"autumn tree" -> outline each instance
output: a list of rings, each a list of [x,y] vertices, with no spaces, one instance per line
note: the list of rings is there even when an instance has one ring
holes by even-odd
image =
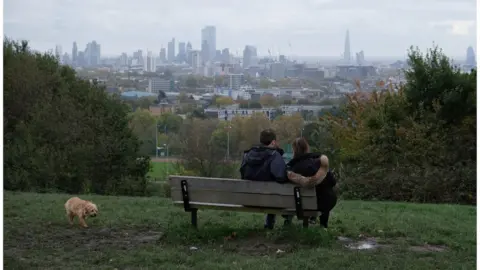
[[[260,98],[260,104],[265,107],[273,107],[277,105],[277,101],[275,97],[271,94],[263,94]]]

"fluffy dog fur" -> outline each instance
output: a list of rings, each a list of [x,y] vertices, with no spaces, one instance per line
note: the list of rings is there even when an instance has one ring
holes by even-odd
[[[98,213],[98,209],[96,205],[90,201],[84,200],[77,197],[72,197],[64,204],[65,208],[69,222],[73,226],[73,221],[75,216],[77,216],[79,220],[80,225],[85,228],[89,226],[85,222],[86,217],[90,216],[95,217]]]

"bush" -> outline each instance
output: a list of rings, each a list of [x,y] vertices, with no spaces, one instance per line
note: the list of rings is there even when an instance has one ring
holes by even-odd
[[[60,66],[52,55],[34,53],[29,50],[27,42],[18,43],[5,39],[4,44],[4,138],[4,188],[8,190],[37,191],[60,191],[70,193],[84,193],[141,195],[145,194],[147,181],[146,177],[150,164],[149,158],[138,156],[139,141],[127,124],[129,108],[117,98],[107,95],[102,87],[77,78],[74,70],[65,66]]]
[[[388,90],[367,94],[360,91],[348,97],[340,115],[323,117],[322,122],[330,132],[324,133],[323,141],[333,141],[337,152],[334,156],[336,161],[340,164],[340,189],[344,198],[429,202],[437,203],[442,202],[476,204],[476,103],[474,102],[476,94],[476,69],[468,74],[461,73],[436,47],[424,56],[417,51],[410,51],[410,69],[406,72],[407,84],[397,86],[390,86]]]

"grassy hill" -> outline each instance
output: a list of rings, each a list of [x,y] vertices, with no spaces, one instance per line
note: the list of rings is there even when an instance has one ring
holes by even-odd
[[[92,196],[80,196],[94,201],[99,207],[100,213],[98,217],[86,220],[90,228],[70,227],[66,219],[63,204],[71,196],[63,194],[44,194],[4,192],[4,269],[213,269],[419,269],[475,269],[476,255],[476,208],[470,206],[414,204],[381,202],[340,201],[332,215],[330,229],[326,231],[316,226],[303,230],[299,221],[292,228],[283,229],[280,221],[274,231],[263,231],[263,215],[257,214],[211,211],[199,211],[199,231],[189,227],[189,215],[180,208],[172,206],[168,198],[155,198]],[[345,243],[338,241],[338,236],[360,239],[372,237],[385,246],[374,250],[351,250],[345,247]],[[431,251],[428,245],[438,245],[443,251]]]

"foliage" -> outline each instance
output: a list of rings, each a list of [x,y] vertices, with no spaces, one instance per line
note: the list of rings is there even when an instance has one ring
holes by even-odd
[[[345,197],[350,198],[430,202],[476,203],[476,86],[476,70],[470,74],[463,74],[435,47],[424,56],[416,50],[411,50],[409,57],[410,70],[406,71],[407,84],[403,85],[390,85],[387,90],[368,93],[360,91],[349,96],[340,114],[323,116],[321,123],[330,135],[323,133],[323,140],[332,142],[338,151],[335,155],[341,176],[341,189]],[[316,141],[322,140],[320,131]]]
[[[271,94],[263,94],[260,98],[260,104],[265,107],[272,107],[276,106],[277,102],[276,97]]]
[[[215,103],[217,106],[218,107],[223,107],[234,104],[234,102],[232,98],[227,96],[220,96],[215,98]]]
[[[19,43],[4,39],[4,171],[4,188],[8,190],[51,191],[57,190],[72,193],[87,193],[141,195],[145,193],[147,179],[146,175],[149,169],[149,158],[139,155],[140,142],[129,127],[129,108],[116,96],[109,96],[102,87],[77,78],[75,72],[67,66],[60,66],[53,56],[29,51],[27,42]]]

